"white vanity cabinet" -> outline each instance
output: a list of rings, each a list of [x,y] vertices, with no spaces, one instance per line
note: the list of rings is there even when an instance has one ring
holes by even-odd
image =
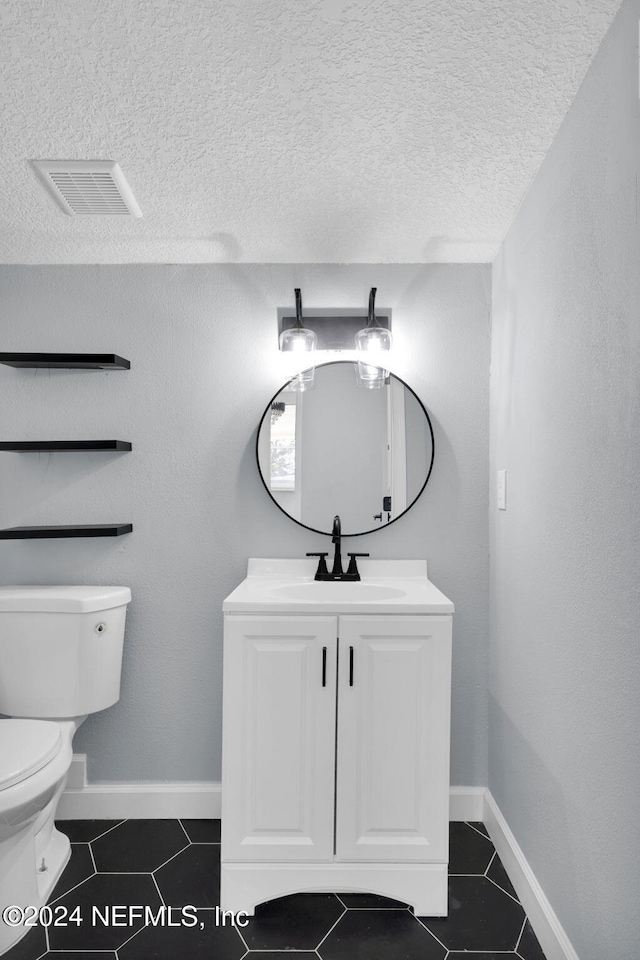
[[[378,893],[410,903],[419,915],[446,916],[447,894],[451,613],[389,612],[389,605],[366,601],[366,613],[344,601],[359,584],[316,585],[347,589],[335,602],[306,602],[295,609],[273,609],[265,599],[263,610],[225,612],[221,884],[221,908],[252,913],[256,903],[295,892],[355,890]],[[411,606],[396,602],[402,612]]]
[[[339,616],[337,769],[336,773],[336,857],[343,861],[419,862],[424,861],[446,863],[448,856],[450,656],[451,642],[451,616]]]
[[[336,617],[235,616],[227,615],[225,622],[224,679],[224,858],[246,862],[331,861],[333,850],[336,702]]]

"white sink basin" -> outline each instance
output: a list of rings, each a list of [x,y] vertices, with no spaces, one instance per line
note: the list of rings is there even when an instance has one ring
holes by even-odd
[[[271,593],[284,599],[321,602],[350,601],[354,602],[363,601],[397,599],[406,596],[407,590],[401,587],[361,581],[314,581],[273,585]]]
[[[246,614],[263,613],[320,614],[371,614],[453,613],[454,605],[428,580],[426,560],[374,560],[363,558],[358,565],[362,579],[358,581],[314,581],[317,564],[315,559],[284,559],[250,558],[248,565],[247,578],[224,600],[223,609],[226,613]]]

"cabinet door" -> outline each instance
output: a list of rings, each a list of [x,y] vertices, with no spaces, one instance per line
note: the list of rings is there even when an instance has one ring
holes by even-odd
[[[339,621],[339,662],[336,854],[338,860],[447,861],[448,837],[451,618],[446,616],[368,617],[343,616]]]
[[[222,857],[227,860],[310,861],[332,860],[335,774],[336,617],[279,617],[226,616],[224,658]]]

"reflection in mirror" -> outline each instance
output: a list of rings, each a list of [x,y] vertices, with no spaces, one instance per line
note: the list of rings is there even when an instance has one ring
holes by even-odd
[[[291,519],[313,530],[330,535],[334,515],[341,515],[343,536],[351,536],[371,532],[397,519],[414,503],[426,485],[433,465],[433,433],[426,410],[413,391],[401,380],[393,375],[388,377],[383,390],[367,390],[357,385],[356,364],[339,360],[316,367],[315,390],[303,393],[292,391],[286,384],[265,410],[258,432],[257,453],[259,470],[264,484],[274,501]]]
[[[295,492],[295,471],[296,453],[295,436],[296,414],[297,406],[295,402],[295,393],[287,400],[283,397],[278,401],[271,403],[270,428],[270,481],[269,488],[271,492]]]

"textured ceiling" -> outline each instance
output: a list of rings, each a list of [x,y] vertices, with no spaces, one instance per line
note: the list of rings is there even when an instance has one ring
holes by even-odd
[[[245,262],[474,262],[492,260],[617,10],[619,0],[69,0],[0,0],[1,116],[0,263]],[[28,161],[38,159],[114,159],[120,164],[144,215],[142,220],[66,217],[45,193]]]

